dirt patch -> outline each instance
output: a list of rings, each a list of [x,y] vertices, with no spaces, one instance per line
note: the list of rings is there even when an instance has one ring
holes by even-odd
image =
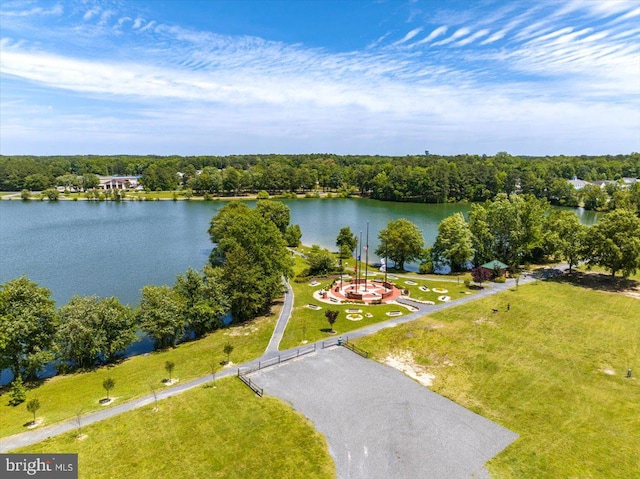
[[[386,357],[383,362],[388,365],[403,372],[410,377],[427,387],[431,386],[436,376],[430,373],[422,366],[416,363],[412,353],[408,352],[404,352],[393,355],[391,354]]]

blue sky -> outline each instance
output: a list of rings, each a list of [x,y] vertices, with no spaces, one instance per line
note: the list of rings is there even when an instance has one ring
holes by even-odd
[[[640,1],[597,0],[524,2],[480,0],[471,2],[417,1],[248,0],[24,1],[0,1],[0,154],[149,154],[216,155],[258,153],[421,154],[426,150],[439,154],[508,152],[521,155],[585,154],[614,154],[640,151]]]

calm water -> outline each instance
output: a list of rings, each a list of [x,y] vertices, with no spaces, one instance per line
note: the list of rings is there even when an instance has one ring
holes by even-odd
[[[124,304],[137,305],[140,289],[146,284],[173,284],[176,276],[190,267],[201,269],[205,263],[212,247],[207,232],[209,221],[225,203],[173,201],[147,202],[42,202],[0,201],[0,283],[24,274],[37,283],[50,289],[58,306],[66,303],[73,294],[107,296],[117,296]],[[291,208],[291,222],[299,224],[303,232],[302,243],[335,249],[335,239],[341,227],[348,226],[358,235],[361,230],[365,240],[367,220],[369,224],[370,261],[378,260],[373,253],[378,244],[377,233],[391,220],[405,218],[415,223],[422,231],[426,244],[432,244],[437,234],[437,226],[442,219],[458,211],[465,213],[471,208],[465,204],[409,204],[356,199],[335,199],[329,200],[307,199],[284,201]],[[597,216],[592,212],[573,210],[578,212],[582,222],[588,224],[595,222]]]

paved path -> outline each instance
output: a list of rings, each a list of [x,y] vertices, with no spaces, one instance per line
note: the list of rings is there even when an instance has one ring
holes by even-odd
[[[277,322],[273,333],[265,352],[265,355],[271,353],[277,353],[279,350],[279,345],[281,341],[293,308],[294,298],[294,293],[289,283],[285,281],[284,283],[285,287],[284,302]]]
[[[431,391],[394,368],[363,358],[342,347],[324,349],[278,366],[251,373],[250,378],[267,393],[290,403],[298,411],[308,417],[327,440],[330,452],[335,461],[338,478],[362,479],[415,478],[452,478],[475,477],[483,471],[484,464],[517,438],[516,434]]]
[[[431,306],[415,303],[418,311],[355,331],[349,332],[348,338],[352,339],[376,333],[381,330],[411,321],[431,313],[504,291],[515,285],[515,280],[510,279],[504,284],[494,284],[475,294],[450,302]],[[39,442],[46,438],[58,435],[77,428],[77,423],[74,419],[7,437],[0,439],[0,452],[4,452]],[[278,346],[289,316],[284,316],[285,309],[290,313],[293,303],[293,294],[288,286],[289,293],[285,293],[285,298],[282,311],[271,339],[264,355],[246,363],[236,366],[243,369],[256,367],[259,361],[270,359],[278,355]],[[153,393],[140,398],[82,416],[81,422],[83,426],[96,422],[151,404],[155,401]],[[207,375],[197,379],[170,387],[157,392],[157,399],[161,400],[181,393],[211,381],[212,375]],[[217,373],[215,378],[221,378],[236,374],[237,369],[226,369]],[[533,276],[524,277],[520,278],[520,284],[526,284],[538,278]],[[555,267],[563,270],[566,265],[560,265]],[[295,347],[286,351],[295,351]]]

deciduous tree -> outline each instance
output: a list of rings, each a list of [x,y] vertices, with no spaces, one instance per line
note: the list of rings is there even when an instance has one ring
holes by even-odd
[[[457,213],[446,218],[440,222],[438,229],[438,234],[432,252],[438,263],[447,262],[450,266],[453,272],[465,270],[465,264],[473,257],[472,238],[471,232],[464,218],[461,213]]]
[[[340,229],[339,233],[336,239],[336,243],[341,253],[344,251],[349,251],[348,255],[342,257],[344,258],[350,256],[354,251],[356,249],[358,240],[355,234],[354,235],[349,226],[347,226]]]
[[[32,379],[36,377],[38,371],[54,357],[52,349],[53,342],[58,322],[54,301],[50,298],[51,291],[32,282],[26,276],[8,281],[0,286],[0,369],[10,368],[15,378],[21,375],[23,379]]]
[[[568,262],[569,266],[569,272],[585,257],[586,249],[586,240],[589,228],[581,224],[577,216],[571,212],[565,211],[553,210],[549,216],[545,218],[543,226],[543,240],[544,248],[546,253]]]
[[[604,267],[612,273],[612,278],[620,270],[625,278],[636,272],[640,267],[640,219],[631,210],[621,209],[609,213],[590,229],[588,236],[589,254],[589,263],[596,264]]]
[[[416,261],[422,257],[424,241],[422,234],[416,225],[405,219],[396,220],[388,222],[387,228],[381,230],[378,236],[381,244],[378,247],[375,252],[379,257],[387,257],[393,261],[398,269],[403,270],[405,262]]]
[[[140,305],[136,313],[141,329],[152,338],[157,349],[161,349],[174,346],[180,338],[184,335],[185,329],[185,320],[180,316],[183,309],[179,298],[172,288],[165,286],[145,286],[142,290]]]

